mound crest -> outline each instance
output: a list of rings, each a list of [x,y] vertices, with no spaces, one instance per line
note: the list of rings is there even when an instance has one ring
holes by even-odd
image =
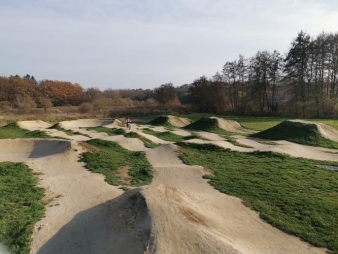
[[[228,131],[228,132],[239,133],[253,133],[253,131],[243,128],[238,122],[231,120],[226,120],[221,118],[213,117],[204,117],[199,120],[191,124],[184,127],[184,128],[189,129],[207,131],[214,131],[218,129],[222,129]]]
[[[39,158],[59,154],[67,152],[71,147],[71,142],[63,140],[41,139],[4,139],[0,141],[0,159],[5,158],[12,161],[23,161],[29,158]]]
[[[48,128],[52,125],[50,124],[40,120],[36,120],[34,121],[18,121],[17,124],[19,127],[24,129],[33,130],[41,128]]]
[[[158,117],[153,120],[149,122],[149,124],[154,125],[164,125],[169,124],[176,127],[183,127],[189,124],[190,124],[190,120],[188,118],[184,118],[168,115],[170,116],[162,116]]]
[[[267,139],[282,140],[294,141],[296,142],[300,140],[311,141],[315,142],[321,139],[328,139],[333,141],[338,142],[338,131],[333,128],[323,124],[314,123],[309,121],[299,120],[287,120],[271,128],[261,132],[252,135],[250,136]]]
[[[44,244],[38,253],[135,253],[148,253],[146,249],[154,249],[151,233],[151,218],[146,201],[139,189],[135,189],[120,196],[97,206],[92,207],[79,213],[55,235]]]

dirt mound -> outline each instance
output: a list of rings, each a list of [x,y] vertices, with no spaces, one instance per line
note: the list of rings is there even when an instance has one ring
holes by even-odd
[[[206,131],[212,131],[217,129],[218,127],[217,120],[215,119],[210,118],[206,117],[204,117],[190,124],[183,127],[185,129],[197,130]]]
[[[116,120],[108,119],[81,119],[77,120],[65,121],[59,123],[61,127],[66,129],[84,127],[92,127],[109,125],[114,123],[115,121]]]
[[[17,123],[19,127],[24,129],[31,130],[43,129],[51,127],[52,125],[46,122],[39,120],[35,120],[37,121],[18,121]]]
[[[190,124],[190,120],[186,118],[176,117],[177,116],[172,116],[168,115],[170,116],[161,116],[156,118],[149,122],[149,124],[154,125],[163,125],[168,124],[172,125],[176,127],[183,127],[189,124]]]
[[[135,189],[124,194],[112,200],[90,208],[79,213],[68,223],[64,227],[60,229],[58,233],[48,240],[38,252],[38,254],[53,253],[146,253],[147,249],[152,249],[151,228],[151,220],[146,201],[139,189]],[[65,232],[73,233],[71,237],[67,237]]]
[[[118,119],[114,119],[112,123],[104,125],[104,127],[110,128],[123,127],[126,125],[120,120]]]
[[[333,128],[323,124],[302,120],[287,120],[271,128],[261,132],[252,135],[253,137],[257,137],[266,139],[283,140],[287,140],[293,142],[297,142],[297,140],[313,141],[315,141],[321,138],[329,139],[333,141],[338,142],[338,131]]]
[[[67,151],[71,148],[71,141],[58,140],[36,139],[13,139],[9,140],[5,139],[0,141],[0,160],[2,161],[6,160],[11,161],[22,161],[33,158],[39,158],[59,154],[63,153]]]
[[[329,139],[333,141],[338,142],[338,131],[335,129],[331,127],[324,124],[317,124],[318,129],[322,136],[325,138]]]
[[[203,117],[195,122],[184,127],[186,129],[200,130],[203,131],[212,132],[218,129],[222,129],[228,131],[228,132],[239,133],[253,133],[254,131],[249,130],[242,127],[238,122],[231,120],[226,120],[221,118],[213,117]]]

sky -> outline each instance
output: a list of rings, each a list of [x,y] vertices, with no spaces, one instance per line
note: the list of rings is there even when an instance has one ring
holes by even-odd
[[[175,87],[190,83],[202,76],[212,77],[217,71],[221,72],[223,65],[228,61],[234,61],[241,54],[248,58],[263,50],[277,50],[284,55],[289,50],[291,42],[302,29],[313,37],[323,32],[338,33],[338,1],[334,0],[201,0],[31,0],[0,0],[0,76],[21,75],[33,75],[36,80],[50,79],[78,83],[84,88],[95,87],[101,89],[153,89],[167,83],[172,83]]]

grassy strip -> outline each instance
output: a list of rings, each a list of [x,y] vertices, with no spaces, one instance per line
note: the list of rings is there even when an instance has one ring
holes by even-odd
[[[144,137],[135,132],[126,132],[125,130],[118,128],[108,128],[100,126],[96,127],[91,127],[86,129],[90,130],[94,130],[98,132],[103,132],[108,134],[109,136],[122,135],[127,138],[137,138],[141,140],[147,148],[154,148],[158,146],[160,146],[159,145]]]
[[[120,135],[124,135],[126,133],[123,129],[119,128],[108,128],[101,126],[98,126],[94,127],[88,127],[85,129],[89,130],[93,130],[98,132],[102,132],[106,133],[110,136]]]
[[[245,145],[240,143],[234,139],[227,137],[226,136],[226,141],[236,146],[240,147],[249,148],[253,148],[253,147]]]
[[[155,143],[141,135],[137,134],[139,133],[133,132],[127,132],[129,133],[125,133],[124,136],[128,138],[137,138],[141,140],[144,144],[145,147],[150,148],[154,148],[159,146],[160,144]]]
[[[316,246],[325,247],[338,253],[338,177],[338,172],[318,168],[316,164],[333,165],[338,163],[321,162],[291,157],[269,152],[242,153],[223,149],[215,146],[180,143],[182,160],[188,164],[201,165],[213,171],[214,176],[208,176],[211,184],[217,189],[224,193],[242,198],[249,206],[258,211],[263,219],[284,231],[295,235]]]
[[[103,174],[106,178],[105,179],[109,184],[116,185],[120,185],[121,183],[116,175],[117,169],[124,166],[129,166],[129,175],[132,177],[131,182],[132,185],[137,186],[149,184],[152,180],[151,166],[147,160],[143,152],[132,152],[125,149],[113,142],[96,139],[86,141],[86,143],[99,149],[101,152],[92,153],[88,152],[82,154],[81,161],[85,162],[88,169],[94,172]]]
[[[142,131],[147,134],[152,135],[159,138],[160,139],[172,142],[180,142],[186,140],[198,138],[200,138],[196,135],[195,134],[184,137],[173,133],[169,131],[165,132],[160,132],[154,131],[148,128],[146,128],[142,130]]]
[[[19,138],[50,138],[50,136],[45,133],[46,132],[35,130],[37,131],[30,131],[22,129],[15,123],[14,122],[2,127],[0,127],[0,139],[4,139]]]
[[[76,132],[62,128],[63,127],[60,127],[59,123],[57,123],[52,126],[47,129],[54,129],[64,132],[68,135],[71,136],[80,135],[89,137],[91,137],[85,134],[79,133],[81,132]]]
[[[305,125],[301,123],[285,121],[274,127],[261,132],[250,135],[250,136],[255,137],[266,139],[279,140],[285,140],[296,143],[305,145],[326,147],[327,148],[331,148],[338,149],[338,143],[322,137],[319,132],[317,128],[314,124],[307,124]]]
[[[38,221],[44,216],[44,205],[41,201],[43,194],[43,189],[36,187],[38,180],[33,175],[31,170],[25,165],[21,163],[7,163],[0,163],[0,242],[6,245],[9,249],[15,253],[26,254],[30,253],[30,243],[34,225]]]

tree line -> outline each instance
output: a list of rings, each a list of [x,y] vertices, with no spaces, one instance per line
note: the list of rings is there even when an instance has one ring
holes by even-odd
[[[165,83],[154,89],[107,89],[102,91],[98,88],[93,87],[85,89],[76,83],[48,80],[36,81],[34,77],[28,74],[22,77],[17,75],[8,77],[0,77],[0,105],[2,109],[7,107],[27,110],[38,107],[46,110],[54,106],[79,106],[83,112],[102,110],[127,109],[136,109],[141,110],[150,109],[166,111],[175,110],[190,112],[221,113],[228,112],[240,114],[284,115],[302,117],[311,117],[336,116],[338,112],[338,33],[327,33],[323,32],[314,38],[302,30],[291,43],[289,51],[283,55],[277,51],[258,51],[254,56],[247,58],[240,54],[237,60],[225,62],[221,71],[217,71],[213,77],[209,78],[202,76],[196,79],[190,84],[186,84],[176,87],[171,83]]]
[[[197,79],[191,84],[190,91],[195,100],[195,104],[200,111],[217,113],[227,111],[242,113],[279,114],[301,117],[309,117],[336,116],[338,112],[338,33],[322,33],[313,38],[302,30],[292,42],[289,51],[284,55],[276,51],[259,51],[253,56],[249,58],[240,55],[238,59],[225,63],[221,72],[217,72],[212,78],[208,79],[204,76]]]

